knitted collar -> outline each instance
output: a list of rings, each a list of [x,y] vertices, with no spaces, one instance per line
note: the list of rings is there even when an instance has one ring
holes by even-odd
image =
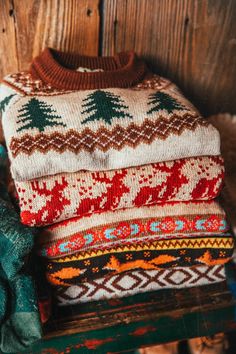
[[[144,62],[138,58],[134,52],[122,52],[112,57],[97,57],[83,56],[73,53],[66,53],[50,48],[46,48],[40,55],[33,60],[30,70],[33,77],[38,78],[45,82],[50,84],[59,89],[78,90],[95,89],[113,87],[130,87],[142,80],[147,72],[147,68]],[[79,66],[91,69],[103,68],[103,71],[85,72],[75,71]]]

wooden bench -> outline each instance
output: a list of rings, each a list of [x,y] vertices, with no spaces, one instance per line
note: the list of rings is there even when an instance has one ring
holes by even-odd
[[[94,353],[98,354],[113,353],[132,353],[138,348],[156,344],[195,337],[210,335],[220,332],[236,330],[235,313],[236,302],[225,283],[208,286],[181,290],[166,290],[137,295],[121,299],[102,301],[53,309],[53,319],[44,326],[44,339],[34,345],[31,352],[47,354],[59,353],[63,354],[76,353]]]

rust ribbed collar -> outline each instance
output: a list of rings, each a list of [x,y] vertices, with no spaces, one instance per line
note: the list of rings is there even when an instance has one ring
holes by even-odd
[[[130,87],[142,80],[142,79],[148,71],[146,65],[142,60],[138,58],[134,52],[122,52],[114,56],[106,57],[97,57],[83,56],[73,53],[66,53],[50,48],[46,48],[41,54],[34,59],[31,65],[30,70],[34,78],[39,78],[43,81],[50,84],[59,89],[78,90],[95,89],[113,87]],[[80,66],[95,69],[100,68],[104,70],[99,72],[79,72],[75,70]]]

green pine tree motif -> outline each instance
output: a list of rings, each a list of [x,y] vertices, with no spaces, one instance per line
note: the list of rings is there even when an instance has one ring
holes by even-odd
[[[186,107],[182,106],[176,99],[167,94],[163,92],[158,91],[153,94],[150,94],[149,97],[148,105],[153,105],[153,107],[146,113],[148,114],[152,114],[150,113],[156,112],[160,110],[165,110],[169,113],[171,113],[175,110],[186,110]]]
[[[15,94],[11,94],[11,95],[5,97],[0,103],[0,113],[3,113],[5,111],[6,107],[9,103],[11,99],[15,96]]]
[[[60,122],[61,116],[55,114],[56,112],[52,107],[52,105],[48,105],[46,102],[38,100],[38,99],[33,97],[25,104],[22,107],[17,113],[22,113],[16,118],[19,118],[16,124],[23,123],[21,127],[17,129],[17,133],[18,132],[29,129],[37,128],[40,132],[44,131],[46,127],[61,126],[66,127],[65,123]]]
[[[96,91],[88,95],[83,101],[82,107],[84,108],[81,114],[90,114],[90,116],[82,121],[82,124],[93,121],[98,120],[104,120],[107,124],[111,124],[113,118],[123,118],[128,117],[132,119],[133,118],[128,112],[124,112],[129,108],[124,103],[124,101],[117,95],[113,93],[105,91],[100,90],[96,90]]]

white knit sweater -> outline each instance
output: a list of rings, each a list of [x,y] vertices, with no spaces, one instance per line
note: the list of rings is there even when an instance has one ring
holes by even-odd
[[[220,154],[220,141],[218,131],[201,117],[194,107],[185,99],[175,85],[166,80],[156,76],[132,88],[113,88],[81,91],[49,90],[43,86],[37,92],[34,88],[38,84],[27,74],[20,75],[28,75],[30,84],[19,84],[19,76],[14,75],[6,77],[0,89],[0,105],[4,132],[11,162],[12,175],[17,181],[27,180],[63,172],[74,172],[80,170],[107,170],[196,156]]]

